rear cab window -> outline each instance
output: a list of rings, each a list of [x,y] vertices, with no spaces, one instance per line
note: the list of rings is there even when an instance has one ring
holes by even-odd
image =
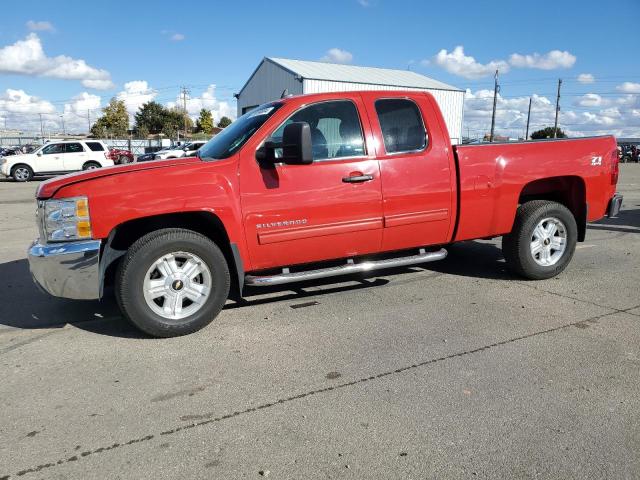
[[[416,103],[412,100],[401,98],[391,98],[375,100],[375,107],[382,133],[385,150],[387,154],[397,154],[423,151],[428,146],[428,136],[422,116]]]

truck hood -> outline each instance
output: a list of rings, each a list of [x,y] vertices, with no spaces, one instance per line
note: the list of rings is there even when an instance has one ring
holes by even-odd
[[[87,181],[98,178],[115,175],[121,175],[146,170],[158,170],[180,165],[187,165],[201,162],[200,158],[194,157],[192,158],[184,158],[142,163],[134,163],[79,172],[53,178],[42,183],[39,187],[36,193],[36,198],[41,199],[47,199],[53,197],[60,188],[73,184]]]

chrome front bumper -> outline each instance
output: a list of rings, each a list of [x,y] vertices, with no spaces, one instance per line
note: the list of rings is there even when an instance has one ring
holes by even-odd
[[[40,287],[53,296],[66,298],[87,300],[100,298],[99,258],[101,242],[97,240],[42,244],[37,239],[28,250],[28,257],[31,273],[35,281]]]

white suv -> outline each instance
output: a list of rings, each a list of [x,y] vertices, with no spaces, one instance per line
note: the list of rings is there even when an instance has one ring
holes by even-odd
[[[25,182],[30,180],[36,175],[48,175],[63,174],[83,170],[88,170],[102,167],[113,166],[114,162],[108,157],[109,149],[102,141],[94,140],[74,140],[70,141],[52,141],[28,154],[14,155],[0,158],[0,174],[10,177],[19,182]]]
[[[158,151],[153,158],[156,160],[160,160],[177,158],[194,156],[199,148],[203,146],[208,141],[194,141],[185,144],[184,146],[178,147],[172,147]]]

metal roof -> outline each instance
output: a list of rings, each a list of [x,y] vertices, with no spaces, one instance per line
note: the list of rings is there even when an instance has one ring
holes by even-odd
[[[457,91],[465,91],[458,88],[430,78],[409,70],[399,70],[338,64],[314,61],[307,61],[269,57],[265,57],[264,61],[269,61],[278,65],[292,73],[305,79],[383,85],[397,87],[418,88]]]

